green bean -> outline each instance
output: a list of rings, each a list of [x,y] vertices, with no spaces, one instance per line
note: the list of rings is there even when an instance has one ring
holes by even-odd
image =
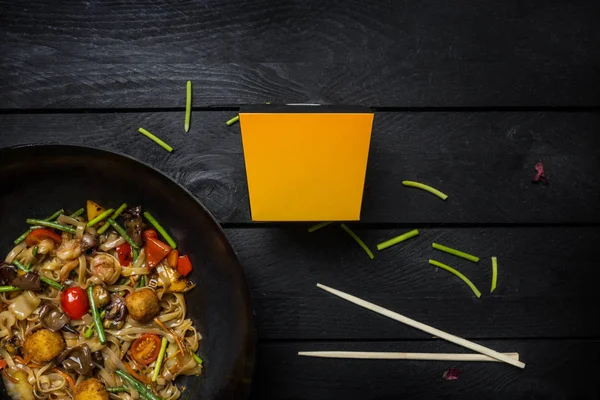
[[[30,270],[26,265],[25,267],[22,263],[15,259],[12,263],[20,269],[26,272],[30,272]]]
[[[81,215],[85,212],[85,209],[83,208],[81,208],[69,216],[72,218],[75,218],[80,216]]]
[[[63,288],[64,287],[57,282],[43,276],[40,276],[40,280],[53,287],[59,290],[62,290]]]
[[[33,229],[40,228],[38,227],[30,227],[30,228],[16,239],[14,240],[14,244],[16,245],[22,242]],[[44,221],[52,221],[59,217],[64,211],[63,209],[60,209],[53,214],[49,217],[45,218]]]
[[[121,215],[122,212],[126,209],[127,205],[127,203],[123,203],[112,215],[110,218],[114,220]],[[96,231],[98,234],[102,234],[107,230],[110,225],[111,224],[106,223]]]
[[[64,231],[69,233],[74,234],[76,233],[76,229],[65,226],[58,223],[35,219],[27,219],[26,222],[31,225],[39,225]]]
[[[37,256],[38,252],[38,247],[37,245],[33,247],[32,251],[32,255],[35,257]]]
[[[160,371],[165,354],[168,342],[167,338],[163,336],[161,342],[161,346],[159,354],[157,359],[156,362],[155,368],[153,372],[152,379],[153,382],[156,382],[157,379]]]
[[[119,386],[117,387],[108,387],[107,386],[106,391],[110,393],[115,393],[128,392],[127,388],[124,386]]]
[[[85,332],[84,337],[87,339],[91,338],[93,334],[95,325],[92,323]]]
[[[64,209],[61,209],[57,211],[49,217],[48,217],[43,220],[46,221],[51,222],[56,220],[60,215],[64,213]]]
[[[163,400],[163,399],[154,394],[147,386],[127,373],[121,370],[116,370],[115,373],[117,375],[130,386],[134,389],[139,393],[141,397],[147,400]]]
[[[114,211],[114,209],[110,208],[99,215],[95,217],[95,218],[88,222],[87,226],[92,227],[98,223],[99,222],[110,216]]]
[[[169,234],[166,231],[158,222],[149,212],[144,212],[143,214],[146,219],[151,223],[173,249],[176,249],[176,244]]]
[[[0,293],[7,292],[9,292],[21,290],[20,288],[13,286],[0,286]]]
[[[101,344],[106,344],[106,338],[101,319],[95,304],[93,293],[93,284],[88,287],[87,291],[90,305],[90,310],[91,310],[94,323],[99,340]]]
[[[141,275],[140,282],[140,287],[145,287],[146,285],[146,277],[145,275]]]
[[[138,245],[134,242],[124,229],[115,221],[111,218],[109,218],[108,221],[113,228],[129,243],[132,248],[138,250],[140,249]]]
[[[18,237],[18,238],[14,240],[14,244],[16,245],[20,243],[24,240],[25,240],[28,235],[33,229],[34,228],[31,228],[29,229]]]
[[[203,361],[196,353],[192,353],[193,357],[199,365],[202,365],[203,363]]]

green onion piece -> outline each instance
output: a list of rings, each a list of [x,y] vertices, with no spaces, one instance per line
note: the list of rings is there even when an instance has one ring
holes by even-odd
[[[58,223],[52,222],[48,222],[43,220],[33,219],[28,219],[27,218],[26,223],[32,225],[40,225],[46,227],[52,228],[67,232],[72,234],[76,234],[76,229],[65,226]]]
[[[94,323],[98,337],[101,344],[106,344],[106,338],[101,319],[95,304],[93,293],[93,284],[87,288],[88,297]]]
[[[99,222],[103,220],[113,213],[115,210],[111,208],[110,208],[99,215],[90,221],[89,221],[87,225],[88,227],[92,227]]]
[[[62,290],[63,288],[64,287],[57,282],[43,276],[40,276],[40,280],[53,287],[59,290]]]
[[[332,223],[330,222],[323,222],[312,226],[308,228],[308,232],[311,233],[328,225]]]
[[[160,351],[157,359],[154,371],[152,377],[152,382],[156,382],[157,379],[160,371],[165,354],[168,342],[167,338],[163,336],[162,338]]]
[[[396,237],[381,243],[377,245],[377,249],[380,251],[387,248],[399,243],[400,243],[419,234],[419,231],[416,229]]]
[[[14,240],[14,244],[16,245],[20,243],[24,240],[25,240],[28,235],[33,229],[31,228],[25,232],[19,236],[19,237]]]
[[[0,293],[16,291],[22,290],[20,288],[13,286],[0,286]]]
[[[117,387],[107,387],[106,390],[107,392],[112,393],[117,393],[128,392],[127,388],[124,386],[119,386]]]
[[[95,325],[92,323],[85,332],[84,337],[87,339],[91,338],[93,334]]]
[[[121,215],[122,212],[126,209],[127,205],[127,203],[123,203],[112,215],[110,218],[114,220]],[[111,224],[105,224],[97,230],[97,234],[102,234],[107,230],[110,225]]]
[[[57,211],[49,217],[48,217],[43,220],[51,222],[56,220],[60,215],[64,213],[64,209],[61,209]]]
[[[478,299],[481,297],[481,292],[477,288],[468,278],[458,271],[453,268],[449,266],[434,260],[430,259],[429,262],[432,265],[436,266],[445,270],[453,274],[459,278],[469,286]]]
[[[69,216],[72,218],[74,218],[78,217],[83,214],[85,210],[84,208],[81,208]]]
[[[153,141],[165,149],[166,151],[171,152],[173,151],[173,148],[162,140],[148,131],[143,128],[139,127],[138,131]]]
[[[236,115],[236,116],[232,118],[226,122],[226,125],[230,126],[239,121],[240,118],[239,115]]]
[[[447,200],[448,196],[442,192],[432,187],[418,182],[410,181],[404,181],[401,183],[405,186],[413,187],[421,189],[429,192],[437,196],[443,200]]]
[[[37,256],[38,252],[38,247],[37,245],[33,247],[32,251],[32,255],[35,257]]]
[[[130,375],[126,372],[122,370],[118,370],[114,372],[126,383],[134,389],[139,393],[141,397],[147,400],[164,400],[157,396],[146,386],[141,382]]]
[[[479,258],[475,256],[469,254],[455,249],[435,243],[433,243],[432,246],[435,249],[454,255],[468,260],[476,263],[479,262]]]
[[[158,222],[149,212],[144,212],[143,214],[146,219],[150,222],[173,249],[176,249],[176,244],[169,234],[166,231]]]
[[[20,269],[26,272],[30,272],[30,270],[26,265],[25,267],[22,263],[15,259],[12,263]]]
[[[202,365],[203,363],[203,361],[196,353],[192,353],[193,357],[199,365]]]
[[[139,250],[139,246],[135,243],[123,228],[115,221],[111,218],[109,218],[108,221],[113,227],[130,245],[133,249]]]
[[[146,285],[146,277],[145,275],[141,275],[140,282],[140,287],[145,287]]]
[[[498,269],[497,262],[497,257],[491,257],[492,265],[492,277],[491,288],[490,293],[494,292],[496,288],[497,284],[497,267]]]
[[[14,240],[14,244],[16,245],[20,243],[24,240],[25,240],[27,236],[32,230],[36,228],[37,227],[30,227],[30,228],[16,239]],[[44,219],[44,221],[53,221],[61,215],[64,211],[63,209],[60,209],[50,216]]]
[[[192,83],[191,81],[187,81],[186,86],[186,109],[185,116],[184,129],[187,134],[188,130],[189,132],[191,115],[192,97]]]
[[[342,229],[343,229],[359,244],[368,255],[371,259],[374,259],[374,255],[364,242],[349,228],[344,224],[341,224]]]

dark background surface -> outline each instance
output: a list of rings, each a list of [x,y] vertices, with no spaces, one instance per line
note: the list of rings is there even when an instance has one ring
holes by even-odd
[[[600,93],[597,80],[600,75],[600,6],[597,1],[371,1],[66,1],[0,1],[0,147],[39,142],[82,144],[125,153],[159,168],[194,193],[222,223],[245,268],[254,299],[260,340],[253,399],[435,399],[562,399],[599,397],[600,348],[598,244],[600,240]],[[239,126],[225,126],[241,104],[310,102],[372,106],[376,111],[361,222],[350,225],[373,250],[377,243],[417,227],[423,232],[418,238],[379,253],[372,262],[340,228],[332,225],[309,235],[304,224],[251,224]],[[456,352],[463,350],[330,296],[314,287],[318,282],[344,290],[421,321],[499,350],[519,352],[528,366],[523,371],[504,364],[397,361],[326,360],[297,357],[297,350],[342,350]],[[432,256],[457,268],[471,278],[484,294],[478,301],[458,279],[427,264]],[[430,248],[433,240],[481,256],[479,265],[438,253]],[[404,179],[424,181],[450,195],[446,203],[421,191],[401,187]],[[194,83],[194,111],[190,133],[183,133],[186,80]],[[171,155],[137,133],[141,125],[176,148]],[[534,164],[541,159],[551,182],[547,187],[531,184]],[[489,295],[490,255],[499,257],[499,289]],[[462,369],[458,381],[444,381],[440,376],[449,366]]]

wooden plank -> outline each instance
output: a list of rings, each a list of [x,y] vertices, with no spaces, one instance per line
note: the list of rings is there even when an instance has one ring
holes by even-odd
[[[597,132],[600,127],[600,113],[543,113],[533,112],[445,113],[430,112],[426,113],[378,113],[375,120],[362,213],[362,222],[407,223],[600,223],[600,211],[591,200],[600,192],[600,181],[596,178],[600,169],[600,149]],[[192,117],[192,128],[188,134],[183,133],[183,112],[154,113],[43,114],[0,115],[0,146],[42,142],[86,145],[126,153],[162,170],[191,190],[224,223],[250,222],[249,205],[239,130],[239,125],[227,127],[224,122],[235,114],[230,112],[195,112]],[[451,197],[445,202],[416,189],[402,187],[401,180],[420,180],[440,189]],[[175,153],[169,154],[136,132],[141,125],[165,140],[175,148]],[[544,161],[551,183],[547,188],[532,184],[533,166],[539,160]]]
[[[600,355],[600,341],[559,340],[528,340],[484,340],[479,343],[501,351],[518,351],[528,366],[523,370],[495,363],[416,361],[315,359],[297,356],[297,351],[308,350],[406,351],[435,352],[458,351],[456,346],[439,341],[349,342],[261,342],[252,399],[327,399],[336,398],[370,400],[399,398],[422,399],[498,399],[551,398],[555,399],[578,398],[597,398],[600,394],[596,380],[600,367],[597,362]],[[442,380],[442,373],[451,367],[460,369],[459,379],[454,381]]]
[[[254,300],[260,336],[264,338],[315,339],[414,339],[426,337],[422,333],[338,299],[316,288],[318,282],[332,286],[453,334],[471,338],[525,337],[600,337],[600,321],[589,317],[588,305],[598,303],[597,283],[600,279],[600,270],[594,265],[596,243],[600,240],[600,230],[592,227],[470,228],[422,229],[420,236],[375,254],[375,260],[370,260],[359,246],[343,231],[335,226],[330,226],[309,234],[304,227],[237,229],[226,229],[227,234],[245,267]],[[465,284],[452,275],[428,264],[429,257],[453,266],[471,279],[483,293],[481,300],[476,298]],[[354,231],[375,251],[376,243],[404,232],[406,229],[358,229]],[[477,264],[431,249],[433,241],[478,255],[482,260]],[[499,264],[498,288],[493,294],[489,293],[491,281],[491,256],[497,256]]]
[[[488,0],[474,4],[436,1],[414,2],[387,1],[372,3],[359,1],[291,2],[281,0],[180,2],[165,0],[148,4],[128,0],[79,2],[72,0],[53,5],[32,1],[26,6],[5,0],[0,3],[0,40],[3,56],[0,62],[0,108],[30,108],[175,107],[184,105],[184,82],[189,79],[195,81],[196,105],[231,103],[294,102],[347,103],[381,106],[585,106],[600,104],[593,84],[599,59],[596,25],[600,12],[594,1],[564,2],[533,1],[525,3]]]

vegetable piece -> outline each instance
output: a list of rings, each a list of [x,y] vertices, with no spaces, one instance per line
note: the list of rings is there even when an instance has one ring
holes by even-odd
[[[40,312],[40,320],[42,325],[51,331],[54,332],[60,331],[71,319],[62,311],[57,307],[49,303],[45,303]]]
[[[107,387],[106,390],[107,392],[112,393],[117,393],[128,392],[127,388],[124,386],[119,386],[117,387]]]
[[[429,192],[437,196],[443,200],[447,200],[448,196],[442,192],[432,187],[418,182],[410,181],[404,181],[401,183],[405,186],[413,187],[421,189]]]
[[[343,229],[359,244],[368,255],[370,259],[374,259],[374,255],[364,242],[349,228],[344,224],[341,224],[342,229]]]
[[[94,330],[94,324],[92,323],[85,332],[84,337],[87,339],[91,338],[93,334]]]
[[[22,263],[15,259],[12,263],[16,266],[23,271],[28,272],[29,272],[29,268],[28,267],[23,265]]]
[[[119,263],[123,266],[128,266],[132,261],[132,249],[130,244],[128,243],[124,243],[116,247],[116,251],[118,256]]]
[[[117,296],[112,299],[112,301],[106,309],[106,311],[104,323],[104,327],[108,329],[114,329],[112,328],[120,329],[124,324],[127,314],[127,310],[124,299],[121,297]]]
[[[328,225],[332,223],[330,222],[321,222],[321,223],[314,225],[308,228],[308,232],[311,233]]]
[[[114,372],[126,383],[134,389],[139,393],[141,397],[147,400],[163,400],[158,396],[153,393],[150,389],[141,382],[122,370],[118,370]]]
[[[399,243],[400,243],[410,238],[417,236],[420,232],[416,229],[386,241],[381,243],[377,245],[377,249],[380,251]]]
[[[186,86],[186,109],[185,114],[184,129],[187,134],[188,130],[189,132],[191,115],[192,97],[192,83],[191,81],[187,81]]]
[[[106,344],[106,338],[102,323],[98,311],[94,302],[93,291],[93,286],[95,285],[90,285],[87,290],[88,297],[90,309],[91,310],[98,337],[101,344]]]
[[[41,289],[40,275],[34,272],[29,272],[25,274],[18,276],[14,278],[11,284],[24,290],[31,290],[33,291]]]
[[[105,219],[114,212],[114,209],[110,208],[97,216],[93,219],[89,221],[87,225],[88,227],[92,227],[98,223],[99,222]]]
[[[57,244],[61,244],[62,240],[62,237],[53,231],[49,229],[42,228],[40,229],[33,229],[27,236],[25,240],[28,247],[34,246],[40,243],[44,239],[50,239]]]
[[[148,240],[148,238],[158,238],[158,236],[155,230],[153,229],[147,229],[142,232],[142,238],[143,236],[144,240]]]
[[[166,337],[162,337],[160,351],[158,357],[152,377],[152,381],[156,383],[163,361],[165,355],[168,342],[167,338]]]
[[[148,365],[157,359],[161,346],[161,341],[157,335],[153,334],[143,334],[133,342],[129,350],[130,356],[137,362],[143,365]]]
[[[166,244],[159,240],[154,238],[148,238],[146,241],[146,261],[149,269],[151,270],[157,265],[171,252],[172,248]]]
[[[57,363],[61,364],[66,370],[75,372],[78,374],[86,376],[92,373],[94,366],[92,359],[92,353],[89,346],[86,344],[82,344],[69,349],[61,354],[57,359]]]
[[[32,252],[33,257],[36,257],[38,253],[39,248],[38,247],[37,245],[33,247]]]
[[[119,234],[130,244],[132,248],[139,250],[139,246],[135,243],[127,233],[117,222],[110,218],[109,217],[108,221]]]
[[[18,291],[21,290],[21,289],[15,286],[7,285],[9,286],[0,286],[0,293],[10,292],[14,291]]]
[[[26,223],[32,225],[38,225],[42,226],[56,229],[67,232],[72,234],[76,234],[76,229],[67,226],[52,222],[48,222],[43,220],[33,219],[28,219],[27,218]]]
[[[192,264],[190,260],[188,255],[183,255],[185,256],[180,256],[178,259],[177,268],[176,268],[178,273],[184,276],[187,276],[192,270]]]
[[[142,287],[146,286],[146,276],[144,275],[143,274],[140,278],[140,285],[138,286]]]
[[[100,285],[95,285],[93,290],[94,302],[97,308],[101,308],[107,305],[111,302],[111,296],[109,292],[104,286]]]
[[[168,254],[167,259],[167,265],[172,268],[177,268],[178,261],[178,257],[179,253],[177,250],[173,250]]]
[[[481,298],[481,292],[477,288],[468,278],[458,271],[453,268],[449,266],[434,260],[429,259],[429,264],[436,266],[445,270],[453,274],[459,278],[470,287],[473,292],[477,298]]]
[[[152,224],[161,235],[173,249],[176,249],[177,245],[171,237],[166,231],[158,222],[149,212],[144,212],[143,214],[146,219]]]
[[[476,263],[479,262],[479,258],[477,257],[461,251],[456,250],[452,248],[435,243],[433,243],[432,246],[435,249],[454,255],[468,260]]]
[[[16,239],[15,238],[14,244],[18,244],[24,240],[25,240],[26,236],[35,228],[31,226],[29,230],[25,232]],[[44,221],[53,221],[65,211],[61,209],[60,209],[50,216],[44,219]]]
[[[26,290],[20,295],[15,298],[8,308],[15,316],[20,321],[24,320],[31,315],[41,302],[41,301],[32,291]]]
[[[5,368],[2,372],[6,379],[4,382],[8,398],[23,400],[37,400],[33,393],[33,386],[28,383],[28,376],[26,372],[20,369],[9,372]]]
[[[496,288],[497,282],[497,257],[491,257],[492,265],[492,275],[491,288],[490,293],[494,292]]]
[[[98,204],[91,200],[87,200],[86,205],[87,213],[87,217],[88,221],[91,221],[106,211],[106,209]]]
[[[179,337],[175,334],[168,328],[166,327],[162,321],[161,322],[159,318],[154,318],[154,322],[161,328],[166,332],[174,339],[177,344],[182,355],[185,354],[185,350],[183,345]]]
[[[81,239],[81,249],[84,251],[90,249],[96,248],[98,245],[98,237],[89,233],[84,233]],[[104,224],[108,226],[110,224]]]
[[[143,128],[139,127],[138,131],[159,145],[167,151],[172,153],[173,149],[173,148],[165,142],[153,134]]]
[[[203,363],[203,361],[196,353],[192,353],[193,357],[199,365],[202,365]]]
[[[122,215],[124,222],[124,227],[126,231],[134,242],[140,247],[143,245],[142,235],[142,231],[145,226],[145,224],[142,218],[142,209],[140,205],[135,207],[131,207],[125,210]]]
[[[121,214],[127,207],[127,203],[123,203],[111,216],[110,218],[114,220],[121,215]],[[111,225],[106,223],[98,229],[97,232],[99,235],[104,233],[108,228]]]
[[[230,126],[239,121],[240,118],[239,115],[236,115],[236,116],[227,121],[226,120],[226,125]]]
[[[156,267],[156,271],[162,279],[158,279],[157,288],[161,288],[163,284],[166,285],[165,289],[165,293],[174,292],[186,292],[190,290],[195,287],[187,278],[180,274],[174,269],[165,266],[161,263]]]
[[[90,303],[88,298],[84,290],[80,287],[75,286],[65,289],[61,294],[61,305],[65,313],[72,319],[79,320],[89,311],[90,307]]]
[[[0,262],[0,284],[1,286],[10,285],[13,280],[17,275],[17,268],[14,266],[10,264],[4,262]]]
[[[63,286],[57,282],[48,278],[44,277],[45,276],[40,276],[40,280],[52,287],[56,289],[61,290],[63,289]]]
[[[70,216],[71,218],[75,218],[80,216],[81,215],[85,212],[85,210],[84,208],[80,208],[72,214]]]

